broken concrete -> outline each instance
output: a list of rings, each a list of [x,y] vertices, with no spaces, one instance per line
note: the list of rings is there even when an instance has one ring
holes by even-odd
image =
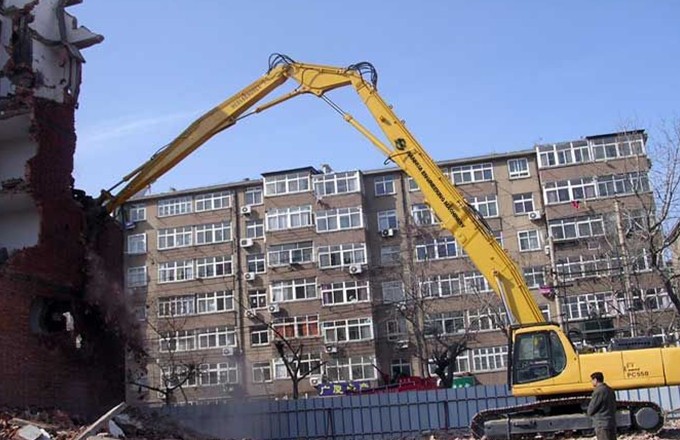
[[[72,173],[76,140],[74,117],[80,86],[83,57],[80,50],[101,41],[102,37],[78,25],[76,19],[64,10],[78,0],[0,0],[0,317],[0,404],[16,406],[58,407],[81,417],[94,417],[124,398],[124,331],[129,325],[124,319],[122,279],[122,232],[113,219],[104,215],[93,215],[92,200],[81,196],[75,200]]]

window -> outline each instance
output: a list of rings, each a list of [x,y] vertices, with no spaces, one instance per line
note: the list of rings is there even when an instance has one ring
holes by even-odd
[[[257,254],[247,255],[246,259],[247,261],[247,271],[257,273],[266,273],[265,255],[261,253]]]
[[[254,205],[259,205],[263,203],[263,191],[261,187],[250,187],[245,190],[244,201],[245,205],[249,206]]]
[[[217,313],[220,312],[230,311],[234,310],[234,299],[233,292],[229,290],[225,290],[221,291],[217,291],[205,293],[199,293],[196,295],[197,309],[199,314]]]
[[[181,385],[184,387],[195,387],[198,383],[198,379],[197,375],[192,373],[186,365],[163,365],[161,368],[161,376],[162,386],[169,388],[174,388]],[[148,385],[148,376],[144,376],[145,381]]]
[[[479,372],[500,370],[505,368],[507,355],[507,346],[497,346],[495,347],[491,347],[479,348],[472,350],[472,354],[474,371]]]
[[[267,210],[266,217],[267,230],[272,231],[291,229],[307,227],[312,225],[312,209],[310,204],[305,206],[289,207],[285,208]]]
[[[344,304],[367,301],[370,299],[369,294],[369,285],[367,281],[346,281],[342,282],[339,282],[327,284],[320,284],[320,290],[322,299],[322,303],[324,306]]]
[[[550,305],[548,304],[544,304],[539,306],[539,308],[546,322],[551,322],[551,312]]]
[[[353,171],[351,172],[340,172],[328,174],[315,175],[313,178],[314,191],[317,197],[358,192],[360,190],[359,173],[358,171]]]
[[[271,291],[271,296],[272,302],[280,302],[300,300],[311,299],[317,298],[316,285],[316,280],[313,278],[306,278],[302,279],[298,279],[273,282],[270,287]]]
[[[264,196],[271,196],[309,191],[310,187],[310,177],[309,172],[299,172],[282,175],[272,176],[268,176],[264,178]]]
[[[191,330],[189,331],[180,331],[163,333],[159,335],[159,350],[162,352],[180,352],[193,351],[197,349],[196,340],[196,331]]]
[[[523,193],[519,194],[513,194],[513,209],[515,215],[526,214],[530,212],[534,211],[534,204],[533,197],[532,193]]]
[[[545,276],[543,268],[539,266],[529,267],[523,269],[524,278],[528,288],[538,288],[545,285]]]
[[[135,234],[127,236],[127,254],[142,254],[146,253],[146,233],[140,234]]]
[[[192,315],[195,314],[195,299],[194,295],[183,295],[185,296],[162,297],[157,299],[158,314],[157,312],[159,318],[182,316]]]
[[[158,284],[164,283],[186,281],[194,278],[194,266],[192,260],[183,260],[179,261],[158,263]]]
[[[396,378],[402,376],[412,376],[411,364],[409,359],[398,358],[392,360],[390,366],[391,376]]]
[[[664,310],[673,306],[670,298],[664,289],[660,288],[650,288],[645,290],[638,289],[634,289],[629,300],[630,305],[626,308],[626,299],[624,295],[618,295],[617,300],[620,310],[631,310],[635,311],[648,310]]]
[[[512,179],[523,178],[530,177],[530,174],[528,161],[526,158],[508,159],[508,164],[509,178]]]
[[[563,307],[569,320],[577,320],[588,319],[601,316],[605,316],[609,313],[610,305],[612,301],[612,292],[603,292],[605,293],[584,294],[564,297]]]
[[[520,252],[533,251],[541,249],[541,244],[540,235],[538,230],[530,230],[528,231],[518,231],[519,248]]]
[[[198,370],[198,377],[200,386],[211,386],[229,384],[234,384],[238,383],[238,366],[235,360],[228,360],[227,362],[210,364],[200,364]]]
[[[456,361],[456,372],[471,372],[470,365],[470,351],[465,351],[457,356]],[[429,359],[428,364],[428,371],[431,376],[436,376],[437,364],[434,359]]]
[[[621,138],[609,138],[593,139],[591,140],[594,159],[597,161],[614,159],[624,157],[628,157],[645,153],[644,152],[644,147],[642,138],[636,139],[625,137]]]
[[[564,281],[568,281],[581,278],[595,277],[621,273],[622,269],[622,263],[618,258],[605,256],[601,258],[596,255],[590,256],[579,255],[575,256],[559,258],[556,264],[557,271]],[[640,257],[644,258],[644,254]]]
[[[307,315],[305,316],[283,317],[273,319],[271,323],[272,328],[276,337],[289,338],[319,337],[319,315]]]
[[[381,283],[381,287],[383,298],[383,302],[387,303],[403,301],[405,299],[405,295],[403,283],[400,281],[387,281]]]
[[[138,222],[146,220],[146,209],[144,205],[134,204],[127,207],[127,221],[132,222]]]
[[[349,342],[370,340],[373,339],[373,325],[371,317],[354,319],[331,321],[323,322],[322,327],[324,339],[326,343],[332,343]]]
[[[537,147],[539,158],[539,167],[542,168],[575,164],[587,162],[591,162],[590,151],[586,140],[559,144],[541,145]]]
[[[411,213],[413,218],[416,225],[421,226],[434,225],[440,222],[431,208],[425,204],[413,204],[411,209]]]
[[[231,194],[228,192],[219,192],[215,193],[205,194],[195,196],[194,200],[195,204],[195,212],[199,212],[216,210],[229,208],[231,205]]]
[[[448,275],[437,275],[421,283],[420,288],[421,295],[424,297],[446,297],[461,294],[464,289],[461,289],[459,274],[450,274]]]
[[[399,245],[392,245],[388,246],[382,246],[380,250],[380,259],[381,265],[385,266],[398,265],[401,261],[401,249]]]
[[[513,369],[513,383],[525,383],[543,380],[557,375],[565,369],[566,365],[566,356],[560,340],[557,334],[552,332],[541,332],[518,335],[514,344],[514,357],[513,364],[517,367]]]
[[[231,234],[231,226],[230,221],[225,221],[225,222],[201,225],[196,226],[196,245],[219,243],[230,241],[232,239]]]
[[[418,185],[412,177],[408,176],[407,179],[407,184],[409,192],[420,191],[420,189]]]
[[[408,339],[408,335],[407,326],[406,320],[402,317],[395,319],[391,319],[386,322],[386,329],[387,339],[390,341],[395,341],[403,339]]]
[[[264,290],[254,290],[248,292],[248,304],[249,308],[256,309],[261,309],[267,307],[267,292]]]
[[[269,344],[269,328],[265,325],[261,326],[253,327],[250,328],[250,334],[251,346],[263,346]]]
[[[544,184],[544,193],[546,204],[554,204],[578,200],[587,200],[597,198],[597,190],[595,182],[591,176],[586,178],[581,178],[552,182]]]
[[[308,353],[299,357],[299,366],[298,375],[301,376],[306,375],[320,371],[321,364],[320,355]],[[277,358],[273,360],[274,372],[274,379],[286,379],[290,376],[283,361],[283,360],[277,357]],[[288,359],[289,362],[293,362],[292,359]]]
[[[328,232],[351,229],[363,228],[363,217],[361,207],[354,208],[341,208],[325,211],[316,212],[316,228],[317,232]]]
[[[351,244],[345,244],[329,246],[320,246],[318,249],[318,262],[319,268],[325,269],[330,268],[343,267],[355,264],[367,264],[366,247],[366,243],[353,243]]]
[[[398,223],[397,214],[396,210],[386,210],[384,211],[379,211],[377,214],[378,230],[381,231],[387,229],[398,229]]]
[[[207,349],[229,347],[235,347],[236,345],[235,329],[224,326],[214,328],[202,329],[197,332],[198,345],[198,349]]]
[[[418,240],[416,244],[416,260],[419,261],[446,259],[454,258],[458,256],[457,244],[453,237],[440,237],[438,238],[431,238]]]
[[[507,315],[503,309],[493,310],[489,308],[468,311],[468,324],[473,331],[480,331],[478,332],[497,330],[502,328],[506,325],[507,319]]]
[[[235,360],[228,360],[227,362],[211,364],[201,364],[199,367],[199,380],[200,386],[210,386],[230,384],[234,384],[238,383],[238,366]]]
[[[247,220],[246,223],[246,237],[255,239],[264,237],[264,222],[261,220]]]
[[[572,240],[600,236],[604,236],[604,222],[602,216],[591,216],[585,217],[567,219],[553,220],[549,221],[549,229],[551,234],[555,241]]]
[[[272,373],[271,364],[268,362],[255,362],[252,367],[253,377],[253,383],[264,383],[272,381]]]
[[[642,192],[649,192],[650,188],[647,174],[643,172],[633,172],[624,174],[600,176],[597,179],[597,185],[599,197],[611,197],[616,195],[631,194]]]
[[[337,382],[357,380],[369,380],[376,379],[377,375],[377,371],[374,366],[375,362],[375,358],[371,356],[357,356],[341,359],[330,359],[326,365],[326,374],[330,382]]]
[[[192,213],[192,199],[189,195],[185,197],[175,198],[163,200],[159,200],[157,206],[157,217],[163,217]]]
[[[458,334],[465,332],[465,311],[452,311],[450,312],[438,313],[427,316],[425,320],[425,331],[426,335],[440,335],[438,336]]]
[[[462,274],[463,290],[466,293],[470,293],[491,292],[492,290],[487,279],[479,272],[475,271],[470,271]]]
[[[470,204],[481,216],[485,218],[494,217],[498,217],[498,205],[496,195],[488,195],[490,196],[473,197],[468,200]]]
[[[162,250],[190,246],[192,245],[192,229],[189,225],[185,227],[181,227],[161,229],[158,230],[158,250]]]
[[[313,261],[313,242],[310,241],[303,242],[283,244],[269,246],[267,254],[268,262],[270,267],[283,266],[295,264],[309,263]]]
[[[127,270],[127,275],[126,282],[128,287],[132,287],[147,286],[147,270],[146,266],[138,266],[136,267],[129,267]]]
[[[462,184],[467,183],[489,181],[493,180],[493,167],[491,163],[483,163],[485,164],[469,165],[452,167],[450,171],[452,180],[455,184]]]
[[[394,194],[396,193],[394,176],[383,176],[374,178],[375,195],[376,197]]]
[[[224,276],[233,274],[233,269],[232,256],[216,256],[212,257],[208,257],[196,259],[196,276],[199,278],[211,278]]]

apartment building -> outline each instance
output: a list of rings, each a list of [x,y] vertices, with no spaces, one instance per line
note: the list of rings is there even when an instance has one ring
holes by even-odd
[[[241,396],[289,396],[293,393],[288,367],[297,367],[300,374],[312,373],[299,383],[300,394],[317,395],[320,383],[332,393],[345,388],[380,385],[400,374],[426,376],[434,372],[433,356],[442,340],[465,343],[457,360],[457,371],[473,377],[477,383],[503,383],[507,352],[503,309],[489,285],[450,234],[442,229],[413,180],[396,168],[337,172],[324,165],[320,170],[310,167],[264,173],[261,179],[135,198],[126,205],[127,248],[126,265],[129,297],[144,329],[150,358],[145,373],[130,377],[137,385],[129,389],[129,399],[163,400],[163,393],[149,393],[147,386],[162,389],[180,384],[189,401]],[[640,223],[639,200],[649,200],[644,132],[589,137],[515,152],[439,162],[443,171],[458,187],[520,267],[546,318],[565,324],[580,343],[596,343],[631,328],[641,309],[663,310],[669,303],[644,264],[645,251],[620,245],[621,234],[608,234]]]

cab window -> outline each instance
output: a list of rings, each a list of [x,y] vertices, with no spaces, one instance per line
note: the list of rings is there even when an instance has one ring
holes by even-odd
[[[566,355],[562,346],[558,335],[554,332],[538,332],[518,335],[515,340],[514,348],[513,371],[514,369],[513,382],[519,384],[543,380],[558,375],[566,366]]]

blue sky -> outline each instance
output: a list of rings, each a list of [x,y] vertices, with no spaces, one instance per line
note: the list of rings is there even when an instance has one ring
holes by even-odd
[[[301,62],[342,66],[361,61],[373,62],[379,73],[378,89],[436,161],[533,147],[535,143],[567,140],[633,127],[647,129],[653,137],[664,120],[680,118],[680,2],[671,0],[641,1],[369,1],[195,0],[191,2],[160,0],[88,0],[68,10],[86,27],[105,36],[104,42],[85,51],[84,77],[76,120],[78,139],[74,175],[77,186],[94,195],[119,180],[183,130],[194,119],[265,73],[269,54],[281,52]],[[301,97],[246,120],[214,138],[155,183],[153,193],[259,177],[264,172],[327,163],[337,170],[382,168],[384,156],[318,98]],[[350,89],[330,95],[346,110],[365,121],[368,116]]]

